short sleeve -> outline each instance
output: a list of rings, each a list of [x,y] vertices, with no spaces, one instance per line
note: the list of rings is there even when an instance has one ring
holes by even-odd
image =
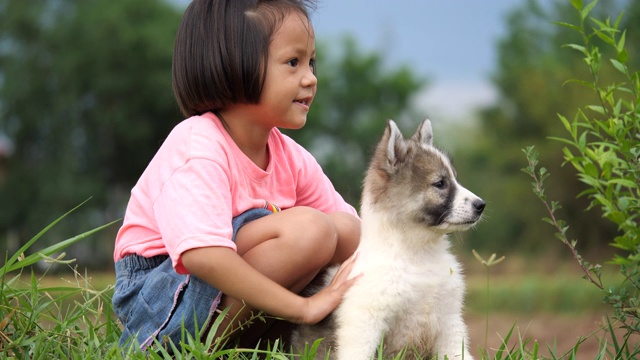
[[[236,250],[236,246],[231,239],[232,235],[231,218],[232,220],[230,186],[227,173],[220,165],[209,159],[194,158],[190,160],[174,172],[163,185],[160,194],[156,200],[153,207],[161,235],[164,240],[167,251],[172,260],[175,270],[179,273],[187,273],[181,262],[181,254],[188,250],[201,247],[216,246],[224,246]]]
[[[298,159],[299,163],[298,176],[297,199],[298,205],[303,205],[312,207],[327,213],[338,211],[346,212],[358,217],[357,212],[353,206],[346,202],[340,194],[335,189],[333,185],[316,160],[308,151],[298,145]]]

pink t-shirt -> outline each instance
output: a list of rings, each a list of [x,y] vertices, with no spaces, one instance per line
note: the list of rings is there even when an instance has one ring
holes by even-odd
[[[237,250],[232,238],[232,218],[250,209],[264,207],[267,201],[284,210],[296,206],[308,206],[327,213],[341,211],[357,215],[356,210],[342,199],[311,154],[277,129],[272,130],[268,142],[270,160],[266,171],[259,168],[238,148],[215,115],[208,113],[186,119],[176,126],[164,142],[132,190],[123,224],[118,233],[115,245],[114,262],[129,254],[136,254],[147,257],[168,253],[177,272],[187,273],[180,260],[181,254],[190,249],[212,246],[223,246]]]

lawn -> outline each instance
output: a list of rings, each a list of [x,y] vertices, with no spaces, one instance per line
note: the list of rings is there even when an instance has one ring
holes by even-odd
[[[490,270],[488,295],[486,269],[471,257],[462,261],[467,269],[467,307],[465,316],[469,329],[472,353],[493,359],[530,357],[537,341],[539,358],[571,358],[567,353],[581,341],[578,353],[580,359],[595,359],[602,350],[601,339],[608,334],[603,329],[608,309],[602,302],[602,294],[581,277],[577,269],[570,265],[532,266],[530,261],[510,259]],[[110,314],[109,302],[115,275],[110,271],[82,273],[69,271],[50,275],[32,275],[26,272],[19,277],[6,276],[0,303],[2,350],[5,357],[24,355],[30,350],[30,358],[64,357],[73,354],[83,354],[91,350],[99,358],[119,357],[115,342],[119,333],[116,322]],[[507,357],[498,351],[507,336],[509,348],[514,347],[515,357]]]

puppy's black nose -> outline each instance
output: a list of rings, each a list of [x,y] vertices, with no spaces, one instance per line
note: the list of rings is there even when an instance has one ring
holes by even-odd
[[[486,205],[486,203],[481,199],[476,199],[472,204],[477,213],[477,214],[481,214],[483,211]]]

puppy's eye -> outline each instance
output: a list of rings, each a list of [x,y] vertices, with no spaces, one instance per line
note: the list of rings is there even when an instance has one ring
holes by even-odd
[[[446,183],[443,179],[432,184],[435,187],[439,189],[442,189],[446,187]]]

